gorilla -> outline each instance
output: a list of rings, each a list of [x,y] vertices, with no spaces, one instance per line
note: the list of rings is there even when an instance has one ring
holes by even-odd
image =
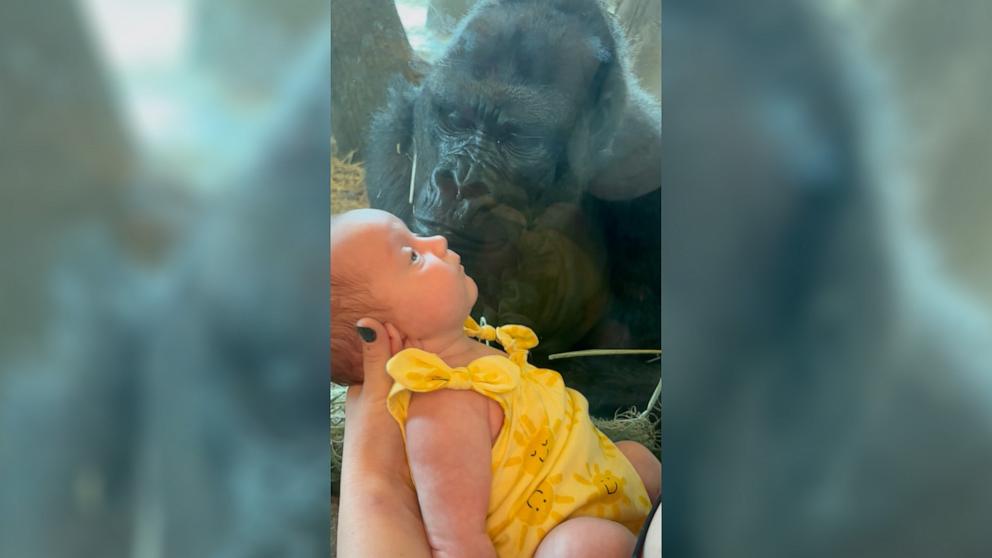
[[[367,151],[367,187],[371,206],[395,213],[417,234],[445,236],[479,286],[479,300],[473,313],[497,324],[522,323],[535,329],[541,339],[537,359],[554,352],[577,348],[658,348],[660,343],[660,106],[638,86],[628,71],[624,40],[615,22],[596,0],[480,1],[459,25],[448,49],[417,86],[398,79],[383,110],[373,118]],[[649,365],[627,379],[623,392],[640,381],[649,393],[658,376],[656,365]]]
[[[838,26],[824,3],[766,0],[741,5],[713,0],[676,0],[665,4],[664,36],[666,57],[663,94],[667,107],[662,206],[665,393],[665,556],[679,557],[981,556],[992,552],[992,396],[989,321],[923,258],[923,242],[899,211],[911,179],[889,158],[906,135],[867,51],[859,47],[855,27]]]

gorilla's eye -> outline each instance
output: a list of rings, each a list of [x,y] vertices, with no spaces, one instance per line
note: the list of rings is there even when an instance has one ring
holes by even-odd
[[[441,120],[445,127],[454,131],[465,131],[473,129],[475,125],[473,118],[467,111],[456,108],[448,107],[440,107],[439,111]]]
[[[519,129],[513,129],[503,135],[503,142],[511,144],[518,149],[530,150],[540,147],[544,138],[541,134],[529,133]]]
[[[496,126],[492,133],[495,141],[498,144],[512,143],[517,130],[515,127],[508,125]]]

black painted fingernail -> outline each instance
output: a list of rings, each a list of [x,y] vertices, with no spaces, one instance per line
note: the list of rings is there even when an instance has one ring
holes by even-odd
[[[366,343],[370,343],[376,340],[376,334],[374,330],[370,328],[361,326],[357,326],[357,330],[360,336]]]

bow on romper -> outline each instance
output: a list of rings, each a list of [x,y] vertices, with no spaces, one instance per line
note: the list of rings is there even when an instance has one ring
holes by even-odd
[[[531,557],[547,532],[566,519],[578,516],[595,516],[619,522],[636,535],[651,507],[645,487],[631,464],[610,440],[593,425],[589,416],[587,400],[578,392],[565,386],[559,373],[530,365],[526,360],[527,351],[539,344],[536,335],[528,327],[513,325],[500,327],[480,326],[469,317],[465,323],[466,334],[479,339],[499,342],[509,356],[484,356],[464,367],[451,368],[436,355],[416,348],[404,349],[387,362],[387,371],[395,381],[387,400],[388,409],[399,424],[405,440],[405,424],[411,392],[428,392],[440,389],[472,390],[496,401],[504,411],[504,423],[492,449],[492,481],[486,527],[500,557]]]

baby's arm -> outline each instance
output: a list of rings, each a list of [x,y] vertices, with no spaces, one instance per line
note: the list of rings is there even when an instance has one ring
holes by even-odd
[[[472,391],[441,390],[433,392],[412,394],[406,425],[408,459],[412,478],[415,484],[425,526],[434,557],[466,558],[495,558],[496,553],[485,529],[491,481],[491,436],[488,414],[488,399]]]

